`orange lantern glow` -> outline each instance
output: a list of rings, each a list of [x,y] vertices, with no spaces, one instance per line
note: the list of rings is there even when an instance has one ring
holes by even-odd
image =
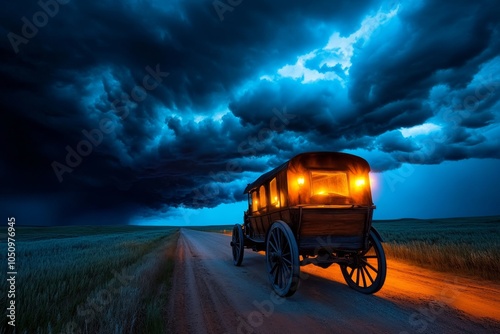
[[[359,178],[355,180],[355,184],[357,187],[361,187],[365,185],[365,179],[363,178]]]
[[[298,177],[297,182],[299,186],[305,185],[304,184],[305,181],[303,176],[299,176],[301,177]]]

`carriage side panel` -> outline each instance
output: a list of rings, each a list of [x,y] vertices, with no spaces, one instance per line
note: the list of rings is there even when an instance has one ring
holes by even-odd
[[[372,209],[340,209],[318,208],[304,208],[302,214],[300,225],[299,238],[299,248],[306,250],[317,250],[319,246],[342,250],[363,249],[367,238],[371,223],[371,213]]]

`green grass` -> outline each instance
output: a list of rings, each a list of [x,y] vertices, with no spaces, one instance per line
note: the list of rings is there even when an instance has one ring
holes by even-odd
[[[16,234],[16,301],[17,309],[16,326],[19,333],[66,333],[70,327],[77,327],[84,333],[114,332],[119,329],[119,333],[147,333],[149,324],[162,328],[164,314],[155,313],[150,310],[165,308],[166,296],[173,267],[173,253],[178,235],[177,228],[145,227],[122,226],[92,227],[16,227]],[[0,328],[7,328],[7,318],[3,317],[0,323]],[[7,290],[7,282],[2,279],[0,286],[3,292]],[[0,251],[2,258],[6,259],[6,248],[2,247]],[[2,305],[6,305],[6,294],[2,294]],[[163,298],[159,302],[153,297],[159,294]]]
[[[386,221],[375,221],[374,225],[385,240],[384,247],[387,257],[401,260],[424,267],[440,271],[478,277],[490,280],[500,280],[500,217],[489,217],[459,218],[422,220],[414,219],[405,219]]]

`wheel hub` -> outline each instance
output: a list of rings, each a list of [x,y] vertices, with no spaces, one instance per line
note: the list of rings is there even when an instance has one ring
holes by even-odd
[[[281,260],[281,252],[272,252],[271,255],[271,259],[273,262],[277,262],[279,263],[283,262]]]
[[[363,261],[361,260],[361,256],[357,255],[352,257],[352,266],[354,267],[358,267],[358,268],[365,265]]]

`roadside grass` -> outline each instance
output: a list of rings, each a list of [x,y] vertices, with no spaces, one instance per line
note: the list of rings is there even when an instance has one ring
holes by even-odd
[[[380,221],[374,221],[373,225],[380,233],[385,242],[384,247],[387,257],[402,260],[420,266],[439,271],[478,277],[489,280],[500,280],[500,216],[488,217],[459,218],[422,220],[414,219],[407,219]]]
[[[157,328],[164,328],[165,309],[167,302],[166,296],[174,264],[173,254],[178,236],[178,228],[160,227],[151,228],[143,227],[95,227],[74,227],[16,228],[16,304],[17,310],[16,325],[18,333],[78,333],[105,333],[109,332],[134,333],[148,332],[147,327],[153,325]],[[8,318],[3,317],[0,323],[0,333],[6,329]],[[7,280],[1,280],[0,287],[3,291],[7,291]],[[0,255],[6,258],[6,249],[2,247]],[[6,305],[6,294],[2,294],[2,305]]]
[[[166,332],[166,323],[168,319],[167,311],[168,307],[168,292],[171,287],[174,266],[175,264],[175,253],[179,232],[177,232],[169,238],[172,239],[167,243],[168,247],[161,249],[159,257],[155,257],[158,261],[150,266],[150,274],[141,277],[146,278],[139,282],[140,286],[149,286],[149,289],[144,289],[138,310],[140,320],[134,328],[133,333],[162,333]],[[151,281],[148,277],[152,277]]]

